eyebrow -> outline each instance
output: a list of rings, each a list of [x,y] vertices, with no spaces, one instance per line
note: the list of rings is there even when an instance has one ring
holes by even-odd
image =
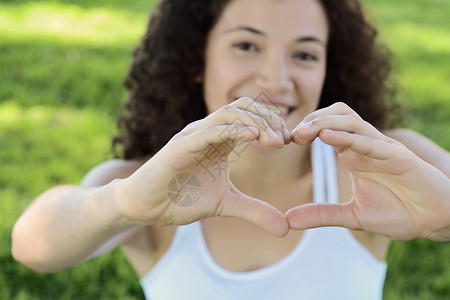
[[[252,27],[244,26],[238,26],[240,27],[233,28],[229,30],[225,31],[225,34],[241,30],[247,31],[261,36],[265,36],[267,35],[263,32],[259,30]],[[303,37],[297,38],[295,42],[316,42],[326,46],[326,43],[319,39],[313,36],[305,36]]]

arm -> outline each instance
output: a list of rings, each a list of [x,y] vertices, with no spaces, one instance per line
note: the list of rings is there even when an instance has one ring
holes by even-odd
[[[416,154],[420,158],[426,162],[432,165],[438,169],[450,178],[450,153],[443,149],[427,138],[420,134],[416,132],[406,129],[396,129],[394,130],[390,130],[384,133],[389,137],[398,141]]]
[[[239,142],[249,142],[256,140],[266,146],[280,148],[290,141],[283,119],[248,98],[241,98],[203,119],[190,124],[170,140],[164,147],[142,166],[125,179],[112,182],[104,186],[83,187],[69,186],[58,187],[50,190],[39,197],[18,220],[13,231],[13,254],[16,259],[40,272],[53,272],[66,267],[74,265],[114,247],[122,240],[121,234],[133,228],[149,225],[183,225],[208,217],[218,216],[239,218],[253,223],[274,234],[281,236],[285,235],[289,228],[285,216],[269,204],[241,193],[230,181],[228,155]],[[189,178],[196,178],[199,183],[195,191],[196,202],[189,205],[178,205],[178,201],[184,199],[184,195],[193,195],[192,186],[185,180],[176,180],[180,174],[187,174]],[[209,173],[205,171],[204,165],[214,166]],[[86,179],[95,178],[91,172]],[[212,150],[216,151],[215,155],[210,155]]]
[[[398,141],[380,132],[371,125],[363,120],[345,104],[339,103],[317,111],[307,116],[301,126],[295,129],[292,135],[295,142],[301,145],[308,144],[318,136],[326,143],[334,147],[342,161],[351,172],[353,189],[353,197],[350,202],[343,204],[310,204],[291,209],[286,215],[291,227],[295,229],[302,229],[323,226],[340,226],[386,236],[395,240],[408,240],[422,238],[438,241],[450,241],[450,181],[448,174],[450,161],[448,153],[423,137],[406,131],[394,131],[387,133],[408,144],[410,149]]]
[[[120,182],[118,181],[109,183],[114,177],[119,178],[128,176],[136,167],[132,163],[115,161],[109,161],[98,166],[85,177],[81,186],[62,186],[53,188],[39,196],[28,208],[15,224],[12,236],[12,253],[15,259],[39,272],[49,273],[78,264],[94,256],[111,250],[121,243],[125,238],[134,231],[130,229],[140,225],[122,217],[115,204],[115,189]]]

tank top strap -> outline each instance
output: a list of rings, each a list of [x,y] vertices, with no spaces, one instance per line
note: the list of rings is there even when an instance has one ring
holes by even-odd
[[[325,192],[324,171],[324,164],[323,151],[320,139],[316,138],[313,142],[311,147],[312,147],[311,159],[312,161],[313,183],[313,197],[315,203],[322,203],[326,202]]]
[[[339,194],[338,183],[337,172],[336,157],[336,153],[333,147],[322,142],[325,149],[326,173],[326,180],[327,202],[335,204],[339,203]]]
[[[312,144],[312,154],[313,184],[314,203],[339,203],[339,196],[337,176],[336,159],[334,148],[324,143],[317,137]]]

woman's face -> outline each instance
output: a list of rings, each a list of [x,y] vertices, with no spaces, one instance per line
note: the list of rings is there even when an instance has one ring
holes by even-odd
[[[203,79],[206,104],[210,113],[239,98],[245,96],[267,105],[271,105],[285,119],[288,129],[292,130],[306,115],[317,108],[325,76],[326,64],[326,46],[328,38],[328,26],[325,11],[317,0],[233,0],[225,8],[217,23],[209,33],[206,51],[206,65]]]

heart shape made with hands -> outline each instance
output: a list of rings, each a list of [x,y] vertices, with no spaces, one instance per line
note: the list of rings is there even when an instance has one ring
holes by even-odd
[[[448,183],[448,178],[432,166],[424,162],[402,144],[386,136],[359,117],[344,115],[334,115],[309,122],[304,122],[291,133],[291,140],[298,145],[307,145],[312,143],[317,137],[334,148],[338,156],[351,174],[353,197],[349,202],[333,204],[327,203],[310,203],[291,208],[284,215],[273,206],[236,191],[242,201],[242,205],[237,205],[230,212],[230,216],[240,217],[278,236],[283,236],[291,229],[300,230],[324,226],[340,226],[355,230],[361,230],[376,234],[383,235],[395,240],[408,240],[422,236],[421,224],[416,221],[422,219],[419,215],[423,205],[412,200],[428,199],[431,191],[421,191],[428,186],[434,186],[437,182]],[[445,198],[441,193],[437,198]],[[417,186],[424,187],[414,191]]]
[[[318,138],[335,149],[339,158],[351,174],[353,198],[349,202],[336,204],[322,203],[310,203],[291,208],[284,215],[268,203],[251,197],[241,192],[229,181],[229,175],[218,184],[208,184],[208,194],[201,198],[215,201],[202,201],[204,210],[199,213],[194,209],[189,212],[190,221],[212,216],[234,217],[248,221],[276,235],[283,236],[291,229],[304,229],[323,226],[341,226],[356,230],[362,230],[372,233],[384,235],[397,240],[405,240],[422,236],[422,225],[416,220],[423,220],[424,207],[428,209],[428,201],[437,201],[436,206],[441,205],[442,199],[448,199],[448,194],[442,194],[442,187],[448,187],[448,178],[440,171],[423,161],[401,143],[385,135],[363,119],[344,103],[337,103],[310,113],[292,132],[288,138],[281,128],[285,125],[281,118],[263,119],[264,114],[256,115],[257,111],[247,105],[248,99],[241,99],[212,113],[202,121],[191,123],[180,137],[189,140],[180,156],[189,153],[201,153],[211,145],[224,145],[224,138],[234,141],[238,139],[234,136],[219,136],[227,128],[243,129],[244,134],[239,137],[240,141],[255,140],[266,146],[281,148],[292,141],[301,146],[308,145]],[[255,119],[262,121],[262,128],[254,128]],[[217,160],[228,172],[228,161]],[[172,161],[178,161],[171,155],[167,155],[167,165]],[[438,211],[430,209],[428,215],[443,214]],[[193,188],[192,197],[197,197],[198,189]],[[192,160],[188,159],[185,164],[192,167]],[[186,216],[185,212],[178,211],[180,216]],[[242,122],[236,123],[236,114]],[[400,232],[397,228],[409,228]],[[196,169],[197,175],[204,173]],[[248,110],[238,109],[242,106]]]

